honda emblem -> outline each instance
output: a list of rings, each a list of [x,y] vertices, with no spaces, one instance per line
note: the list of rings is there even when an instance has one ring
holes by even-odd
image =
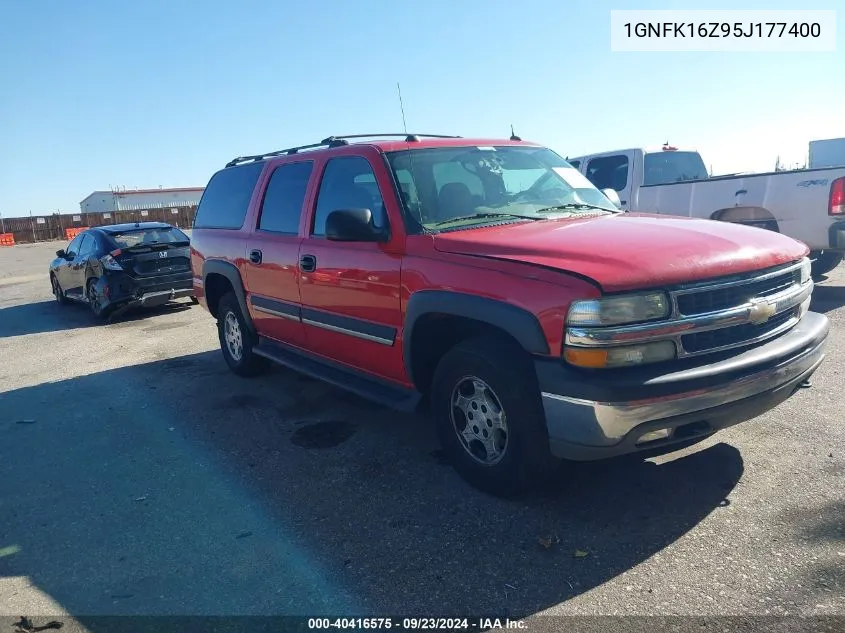
[[[159,258],[166,258],[167,256],[167,251],[160,251],[159,254]]]

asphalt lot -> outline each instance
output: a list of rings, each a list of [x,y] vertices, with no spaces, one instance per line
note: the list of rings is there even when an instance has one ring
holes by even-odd
[[[536,613],[592,615],[845,614],[845,417],[842,413],[845,348],[845,269],[841,267],[816,289],[814,310],[826,313],[833,323],[827,359],[808,388],[769,414],[724,432],[694,448],[651,461],[582,465],[561,476],[555,491],[519,501],[500,501],[469,488],[439,457],[435,436],[423,416],[400,415],[280,368],[252,381],[232,376],[219,353],[214,320],[198,305],[159,309],[98,325],[83,306],[60,307],[52,298],[46,270],[57,243],[0,249],[0,616],[105,615],[412,614],[426,616],[474,612],[522,618]]]

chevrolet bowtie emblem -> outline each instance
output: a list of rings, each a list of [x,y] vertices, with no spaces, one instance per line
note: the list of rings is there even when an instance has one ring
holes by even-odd
[[[767,301],[760,299],[752,299],[748,317],[749,321],[754,324],[763,324],[776,314],[776,307]]]

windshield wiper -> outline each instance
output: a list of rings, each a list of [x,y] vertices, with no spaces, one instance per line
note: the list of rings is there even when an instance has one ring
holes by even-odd
[[[438,222],[430,226],[436,227],[466,220],[491,218],[495,217],[502,218],[511,218],[537,220],[543,219],[535,216],[523,215],[507,213],[495,213],[486,212],[469,215],[456,217]]]
[[[567,203],[567,204],[545,207],[534,212],[537,213],[546,213],[560,210],[579,209],[590,209],[599,210],[611,213],[620,213],[623,211],[619,210],[609,209],[604,207],[583,203]]]

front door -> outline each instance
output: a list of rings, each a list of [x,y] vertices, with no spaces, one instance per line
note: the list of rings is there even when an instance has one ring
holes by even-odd
[[[73,239],[65,249],[65,257],[56,270],[56,276],[59,283],[66,295],[73,296],[78,296],[78,288],[74,288],[75,278],[72,268],[78,256],[83,239],[86,235],[80,234]]]
[[[69,264],[68,269],[69,284],[67,287],[68,292],[74,296],[85,297],[86,290],[85,286],[87,278],[88,265],[88,261],[95,249],[96,244],[96,240],[93,235],[86,233],[81,235],[82,239],[78,252],[74,258]]]
[[[254,322],[261,335],[299,347],[303,346],[304,332],[300,317],[300,298],[298,278],[299,229],[303,206],[314,161],[304,160],[278,165],[270,175],[259,210],[254,230],[247,239],[247,255],[246,272],[248,283],[250,308]]]
[[[388,218],[383,198],[390,181],[384,165],[361,156],[340,156],[329,160],[325,164],[307,237],[300,246],[299,261],[303,320],[308,349],[323,356],[395,381],[404,379],[401,345],[396,340],[401,324],[400,295],[401,249],[395,230],[391,241],[383,243],[329,242],[325,236],[325,223],[330,212],[339,209],[370,208],[377,226],[386,226]]]

